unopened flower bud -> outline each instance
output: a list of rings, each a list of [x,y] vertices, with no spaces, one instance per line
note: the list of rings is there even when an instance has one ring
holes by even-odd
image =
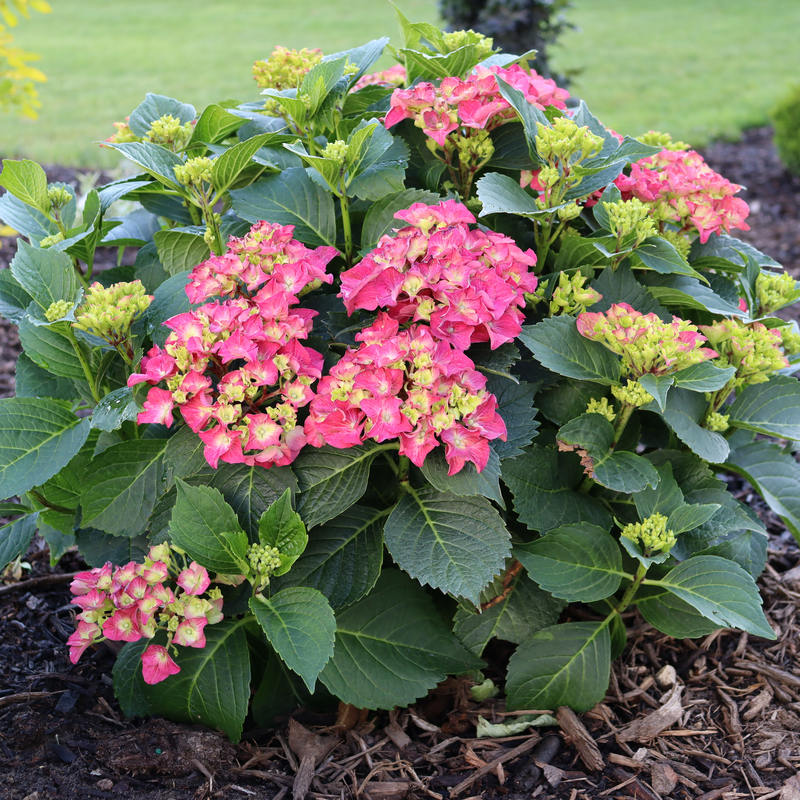
[[[641,522],[628,524],[621,531],[622,536],[640,545],[645,552],[659,551],[668,553],[677,541],[674,531],[667,528],[668,518],[660,513],[656,512]]]
[[[337,140],[328,144],[327,144],[320,154],[324,158],[336,161],[340,163],[344,162],[348,153],[348,144],[342,140]]]
[[[612,422],[616,419],[616,415],[609,403],[607,398],[604,397],[599,400],[592,398],[587,405],[585,413],[592,413],[601,415],[610,422]]]
[[[608,214],[611,233],[620,240],[632,238],[637,246],[648,238],[657,234],[657,229],[655,223],[650,215],[651,207],[635,198],[629,200],[612,203],[603,202],[603,206]]]
[[[759,314],[762,316],[773,312],[800,299],[800,291],[793,277],[788,273],[761,272],[756,279],[756,292],[759,304]]]
[[[72,308],[73,304],[65,300],[60,300],[52,303],[45,312],[45,318],[51,323],[64,318]]]
[[[207,157],[197,157],[187,160],[183,165],[177,165],[173,168],[176,178],[181,185],[199,187],[203,182],[210,183],[212,178],[212,171],[213,163],[211,159]]]
[[[52,208],[57,209],[63,208],[65,206],[72,200],[73,196],[68,190],[62,187],[52,186],[48,188],[48,199]]]
[[[704,421],[704,426],[707,430],[717,432],[725,432],[729,427],[729,415],[724,415],[713,411],[708,413]]]
[[[253,67],[253,75],[259,87],[266,89],[274,89],[280,91],[299,87],[304,77],[311,69],[322,61],[323,55],[322,51],[318,49],[311,49],[291,50],[278,45],[268,59],[256,61]]]
[[[614,397],[625,405],[637,408],[649,404],[654,398],[636,381],[628,380],[626,387],[618,386],[611,387],[611,391]]]
[[[654,131],[650,131],[637,137],[639,142],[649,145],[672,151],[685,151],[690,150],[690,145],[681,141],[673,141],[670,133],[662,133]]]
[[[577,201],[562,207],[556,211],[559,220],[564,221],[568,221],[577,218],[582,213],[582,207],[577,204]]]
[[[45,249],[51,247],[56,244],[64,240],[63,234],[60,231],[52,235],[44,238],[40,242],[40,248]]]
[[[189,122],[182,124],[179,119],[167,114],[154,121],[144,139],[153,143],[166,147],[174,151],[182,150],[188,144],[193,132],[193,124]]]
[[[74,327],[102,338],[116,346],[128,337],[131,325],[142,316],[154,298],[146,294],[143,284],[137,280],[131,282],[115,284],[108,288],[103,287],[99,282],[95,282],[88,290],[81,305],[76,313]]]

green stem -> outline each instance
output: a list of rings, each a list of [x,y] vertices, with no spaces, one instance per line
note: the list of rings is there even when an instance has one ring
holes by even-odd
[[[636,407],[623,404],[616,421],[615,428],[614,437],[610,448],[613,449],[619,441],[623,432]]]
[[[404,455],[399,455],[399,465],[397,473],[400,488],[406,491],[410,490],[409,476],[410,466],[410,459]]]
[[[612,614],[615,613],[621,614],[625,611],[632,601],[635,595],[645,578],[648,568],[644,564],[640,564],[631,584],[626,590],[623,596]]]
[[[95,377],[92,372],[91,368],[72,328],[70,324],[67,327],[67,337],[70,341],[80,362],[94,399],[97,404],[101,399],[95,383]]]
[[[342,218],[342,223],[345,246],[345,260],[348,268],[352,267],[353,241],[349,207],[349,202],[343,180],[342,185],[340,199]]]

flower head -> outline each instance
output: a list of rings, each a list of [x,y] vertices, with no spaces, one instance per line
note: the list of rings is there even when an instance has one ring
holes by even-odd
[[[138,279],[131,282],[116,283],[106,289],[97,281],[89,287],[82,303],[76,312],[73,327],[104,339],[115,346],[128,338],[132,324],[142,316],[153,300],[153,296],[145,294],[145,288]]]
[[[636,543],[640,544],[645,552],[669,552],[677,540],[674,531],[667,528],[668,518],[660,513],[656,512],[641,522],[628,524],[621,530],[621,535]]]
[[[161,682],[170,676],[181,672],[180,668],[170,656],[168,651],[164,646],[158,645],[149,645],[142,654],[142,670],[145,683],[152,685]]]

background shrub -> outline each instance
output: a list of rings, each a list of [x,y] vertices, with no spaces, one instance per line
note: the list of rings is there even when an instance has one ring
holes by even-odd
[[[800,84],[792,89],[776,107],[772,114],[774,129],[774,140],[779,157],[786,168],[795,174],[800,174]]]

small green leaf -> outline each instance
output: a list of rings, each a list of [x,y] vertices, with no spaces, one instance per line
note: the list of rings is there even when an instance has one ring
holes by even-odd
[[[192,486],[178,478],[177,483],[177,498],[172,514],[169,531],[172,542],[187,552],[189,556],[200,564],[215,572],[226,574],[235,574],[246,571],[247,536],[242,529],[232,508],[227,504],[218,490],[203,486]]]
[[[662,375],[658,376],[647,373],[641,376],[638,380],[639,383],[648,393],[652,395],[660,411],[664,412],[666,405],[666,401],[668,392],[672,385],[674,380],[673,376]]]
[[[341,449],[325,446],[319,449],[305,448],[293,464],[293,470],[297,477],[301,493],[298,502],[298,511],[309,529],[336,517],[361,498],[366,490],[371,463],[380,452],[394,447],[383,445],[360,445],[351,448]]]
[[[514,459],[504,462],[502,478],[514,496],[514,509],[522,522],[532,529],[543,533],[569,523],[589,522],[607,530],[611,528],[611,518],[605,509],[593,498],[573,490],[582,479],[582,472],[574,456],[569,460],[568,454],[534,445],[530,450]]]
[[[3,169],[0,175],[0,185],[7,189],[9,193],[27,205],[43,213],[50,213],[51,207],[48,195],[48,187],[46,173],[40,165],[30,160],[17,161],[6,158],[2,163]]]
[[[350,605],[366,596],[374,586],[380,574],[383,557],[383,523],[390,510],[379,511],[364,506],[354,505],[332,520],[317,528],[303,553],[286,575],[274,582],[279,590],[288,586],[305,586],[319,590],[325,595],[333,608],[337,609]]]
[[[635,248],[635,254],[645,266],[661,274],[669,274],[674,273],[692,276],[697,274],[693,268],[683,259],[671,243],[660,237],[651,237]]]
[[[0,498],[8,498],[19,495],[39,484],[43,483],[64,468],[78,452],[89,434],[89,421],[78,419],[66,403],[47,399],[23,398],[9,398],[0,400]]]
[[[308,536],[302,518],[292,508],[292,492],[288,487],[277,501],[273,503],[264,513],[259,522],[259,537],[261,544],[275,547],[280,553],[281,567],[273,573],[277,577],[287,573],[306,548],[308,541]]]
[[[623,569],[619,546],[612,536],[603,529],[593,525],[567,525],[551,531],[536,541],[515,546],[515,554],[541,588],[557,597],[573,602],[591,602],[607,598],[618,590],[623,578],[633,579]]]
[[[205,144],[213,144],[226,138],[237,130],[247,121],[243,118],[233,114],[216,104],[211,104],[205,108],[198,119],[190,140],[186,148],[187,154],[190,158],[201,155],[206,151]]]
[[[721,627],[733,627],[769,639],[776,638],[761,609],[761,599],[756,585],[752,577],[736,564],[726,559],[715,556],[696,556],[676,566],[661,580],[645,579],[645,584],[656,586],[666,589],[693,607],[705,617]]]
[[[7,565],[27,552],[29,546],[37,529],[37,513],[23,516],[0,527],[0,572],[4,571]]]
[[[655,486],[658,481],[658,473],[651,463],[642,457],[627,451],[617,451],[613,449],[614,429],[610,422],[601,415],[594,413],[586,413],[562,426],[557,435],[559,441],[586,454],[581,462],[587,474],[600,484],[612,490],[627,493],[640,492],[648,486]]]
[[[229,190],[242,172],[246,168],[251,164],[253,157],[262,147],[282,142],[286,137],[272,133],[266,133],[257,135],[230,147],[212,162],[212,184],[218,195]]]
[[[86,378],[83,368],[69,339],[60,331],[66,323],[56,323],[50,326],[38,325],[28,317],[19,322],[19,335],[22,346],[27,356],[37,365],[56,376],[80,381],[85,384]],[[85,347],[79,344],[87,356]]]
[[[676,387],[697,392],[709,392],[716,391],[724,387],[736,372],[735,366],[723,369],[715,365],[710,361],[705,361],[679,371],[673,374]]]
[[[636,604],[646,621],[662,632],[677,639],[693,638],[707,635],[721,627],[702,615],[692,606],[670,592],[654,587],[643,587],[635,599]]]
[[[313,693],[318,675],[333,654],[336,628],[336,618],[327,600],[318,590],[302,587],[285,588],[269,598],[262,596],[251,598],[249,605],[270,642],[287,666],[302,677],[309,691]]]
[[[480,592],[502,568],[510,552],[510,535],[498,513],[484,497],[459,497],[452,494],[440,492],[431,486],[418,490],[409,488],[387,520],[384,531],[386,545],[396,563],[409,574],[421,582],[448,593],[478,601]]]
[[[671,529],[676,535],[684,532],[693,530],[711,519],[719,509],[721,505],[715,504],[685,504],[674,509],[669,515],[667,529]]]
[[[490,173],[478,181],[477,186],[478,197],[482,204],[481,216],[500,213],[511,214],[530,219],[535,219],[553,214],[554,209],[541,209],[533,198],[519,185],[519,181],[499,173]]]
[[[124,421],[131,421],[136,420],[141,408],[135,400],[132,389],[128,387],[123,387],[108,394],[101,400],[93,411],[90,423],[92,428],[98,428],[104,431],[109,432],[119,429]]]
[[[159,259],[165,271],[171,276],[190,270],[208,258],[210,253],[210,249],[203,236],[205,228],[173,228],[157,231],[154,235],[154,239],[157,249]]]
[[[139,166],[162,184],[182,194],[186,192],[185,188],[179,184],[175,176],[174,167],[183,165],[183,161],[176,155],[165,148],[147,141],[142,142],[132,142],[116,144],[108,142],[107,146],[111,147]]]
[[[129,125],[135,135],[142,137],[148,133],[153,123],[164,116],[171,116],[183,124],[194,121],[196,114],[194,106],[186,104],[166,96],[151,93],[147,93],[144,101],[130,114]]]
[[[110,446],[95,457],[87,467],[83,480],[83,492],[81,502],[83,513],[82,526],[97,528],[111,534],[132,537],[143,532],[156,502],[163,490],[165,481],[163,455],[168,440],[144,439],[123,442]]]
[[[534,709],[556,709],[565,704],[577,712],[587,711],[603,699],[608,686],[610,666],[610,638],[606,623],[579,622],[552,626],[537,632],[517,649],[509,662],[506,686],[508,710]]]
[[[49,249],[41,249],[30,245],[20,239],[17,244],[17,251],[10,265],[11,273],[21,286],[45,312],[53,302],[64,301],[72,303],[77,299],[79,283],[76,272],[68,255]]]
[[[760,433],[787,439],[800,440],[800,383],[796,378],[782,375],[774,375],[767,383],[751,384],[740,393],[729,410],[730,424]]]
[[[463,648],[447,627],[429,595],[412,579],[398,570],[388,569],[383,572],[376,586],[368,596],[337,614],[336,642],[333,656],[319,677],[329,691],[345,703],[350,703],[359,708],[386,709],[407,705],[425,694],[449,674],[466,672],[483,664]]]
[[[535,325],[523,327],[519,339],[545,367],[563,376],[600,383],[604,385],[619,385],[621,372],[619,359],[601,343],[592,341],[584,337],[578,332],[575,319],[569,316],[558,316],[542,321]]]

